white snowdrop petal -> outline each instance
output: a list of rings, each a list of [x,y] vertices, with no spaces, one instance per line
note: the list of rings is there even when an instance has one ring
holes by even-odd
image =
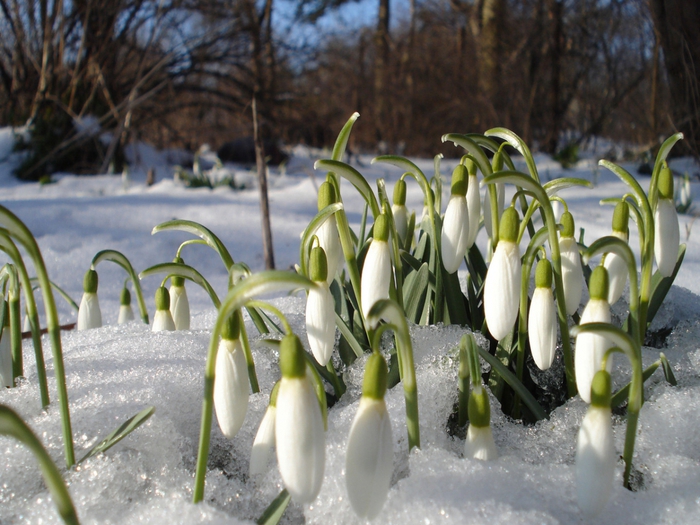
[[[548,288],[537,287],[533,294],[528,319],[528,334],[532,356],[537,366],[542,370],[548,369],[554,360],[557,338],[557,315],[552,291]]]
[[[317,496],[322,485],[325,463],[325,440],[323,420],[317,398],[312,386],[307,378],[288,378],[282,377],[278,394],[275,427],[275,438],[278,462],[281,476],[285,486],[294,500],[299,504],[311,503]]]
[[[605,353],[611,346],[610,342],[603,336],[595,334],[584,333],[576,336],[575,353],[575,372],[577,388],[580,396],[586,403],[590,403],[591,397],[591,383],[596,372],[601,369],[602,360]],[[591,299],[586,306],[581,316],[580,324],[597,322],[610,323],[611,319],[609,303],[603,299]],[[607,371],[612,372],[613,356],[607,358]]]
[[[498,458],[498,453],[490,426],[482,427],[478,427],[473,425],[469,425],[465,442],[465,457],[486,461],[494,460]]]
[[[579,430],[576,457],[576,477],[578,500],[578,504],[582,511],[591,517],[600,513],[605,506],[613,489],[616,461],[610,409],[594,406],[590,406]]]
[[[469,232],[469,217],[466,198],[458,195],[452,195],[448,203],[443,222],[441,237],[441,252],[444,267],[448,273],[454,273],[460,266],[466,251]]]
[[[152,328],[152,332],[165,331],[175,331],[175,325],[171,314],[169,310],[156,310],[154,317]]]
[[[171,286],[169,290],[170,300],[170,310],[176,330],[189,330],[190,326],[190,311],[188,297],[184,286]]]
[[[659,273],[666,278],[672,274],[676,264],[680,239],[679,224],[674,202],[670,199],[659,199],[657,205],[654,216],[655,226],[654,251]]]
[[[79,308],[77,326],[77,330],[83,330],[102,327],[102,319],[97,293],[84,293],[81,300]]]
[[[240,429],[244,421],[248,406],[248,384],[247,365],[240,340],[234,340],[222,339],[219,344],[216,360],[215,369],[214,396],[214,405],[220,429],[228,439],[232,439]]]
[[[608,271],[609,278],[608,299],[609,304],[612,305],[616,303],[622,295],[627,279],[628,272],[627,270],[627,266],[623,258],[614,253],[608,253],[605,257],[604,266]]]
[[[310,290],[307,298],[306,309],[306,325],[307,335],[312,352],[318,363],[324,366],[329,362],[334,347],[335,339],[335,310],[333,297],[328,287],[325,283],[316,283],[320,286]]]
[[[484,286],[484,305],[485,315],[489,331],[495,339],[499,340],[506,336],[513,328],[517,316],[519,305],[519,297],[521,274],[521,266],[518,246],[512,242],[501,240],[498,244],[488,270]]]
[[[266,469],[269,462],[271,450],[275,443],[275,430],[276,406],[268,406],[255,437],[251,452],[249,472],[251,476],[262,474]]]
[[[338,271],[342,268],[344,257],[337,228],[335,216],[331,216],[318,228],[316,235],[319,241],[319,246],[324,249],[327,259],[327,283],[330,285],[333,281]]]
[[[124,324],[135,319],[134,313],[131,305],[120,305],[120,308],[118,316],[118,324]]]
[[[361,304],[363,314],[366,318],[371,308],[377,300],[389,298],[389,291],[391,276],[391,260],[389,247],[386,241],[373,240],[369,246],[362,270],[361,281]]]
[[[468,190],[467,188],[466,198],[468,213],[469,232],[467,238],[467,249],[471,248],[475,241],[478,234],[481,210],[479,188],[478,180],[476,175],[469,175]]]
[[[372,519],[379,514],[387,497],[393,470],[393,443],[390,419],[384,401],[362,397],[357,413],[353,421],[348,439],[346,459],[346,484],[351,505],[356,514],[361,518]]]
[[[405,242],[408,226],[408,208],[404,205],[392,204],[392,213],[395,226],[399,238],[402,243]]]
[[[559,242],[559,246],[561,258],[562,279],[566,310],[567,315],[573,315],[578,309],[580,305],[582,295],[584,279],[577,242],[571,237],[562,237]]]

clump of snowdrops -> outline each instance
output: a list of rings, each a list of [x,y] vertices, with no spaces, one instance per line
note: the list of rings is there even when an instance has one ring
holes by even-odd
[[[490,429],[490,395],[508,416],[530,422],[547,418],[556,405],[541,403],[543,397],[529,377],[528,360],[543,371],[550,368],[560,351],[563,358],[560,402],[578,395],[590,406],[578,436],[576,476],[579,506],[589,516],[603,511],[613,483],[616,452],[612,438],[612,409],[627,402],[623,485],[631,489],[632,461],[644,382],[661,366],[668,382],[676,382],[664,355],[643,371],[640,351],[648,329],[682,263],[685,247],[680,245],[672,175],[664,160],[681,135],[670,137],[660,148],[647,192],[622,168],[604,160],[599,163],[627,184],[629,193],[602,202],[615,205],[611,234],[587,245],[559,191],[571,187],[590,187],[589,181],[565,177],[542,184],[529,147],[511,131],[498,127],[481,134],[448,134],[442,138],[463,149],[463,157],[452,173],[448,200],[443,208],[443,177],[439,155],[429,177],[407,158],[380,156],[372,162],[393,164],[405,172],[395,183],[391,200],[384,179],[377,180],[376,192],[358,170],[342,161],[356,113],[341,131],[330,159],[315,163],[326,176],[318,191],[318,213],[302,234],[297,272],[271,271],[252,273],[244,263],[236,263],[218,237],[204,226],[184,219],[158,224],[152,232],[181,231],[196,237],[181,243],[173,259],[136,274],[125,256],[109,249],[96,255],[86,275],[77,328],[99,327],[96,265],[106,259],[117,263],[128,272],[121,300],[124,321],[131,319],[129,281],[137,294],[143,322],[149,321],[138,281],[157,274],[164,276],[156,295],[154,330],[188,329],[190,312],[185,286],[187,280],[205,289],[218,311],[207,354],[199,445],[193,494],[195,503],[203,499],[214,413],[223,436],[233,440],[247,416],[248,395],[260,391],[242,311],[279,351],[280,379],[270,393],[270,404],[259,426],[251,455],[250,476],[266,471],[273,446],[284,488],[259,520],[262,524],[277,522],[291,499],[302,505],[315,501],[324,477],[326,413],[347,392],[342,374],[367,355],[361,399],[347,441],[346,481],[349,501],[360,518],[372,519],[380,513],[389,489],[393,467],[393,432],[407,432],[409,451],[420,447],[418,397],[409,325],[450,324],[462,326],[465,334],[455,352],[460,362],[455,390],[457,425],[466,430],[465,460],[495,461],[499,455]],[[18,291],[32,286],[12,251],[12,236],[0,231],[0,244],[14,261],[14,267],[0,270],[0,280],[9,300],[0,313],[3,322],[2,343],[18,322]],[[185,247],[203,243],[217,252],[229,275],[229,287],[223,301],[196,268],[184,263]],[[295,334],[283,313],[259,296],[297,290],[307,292],[306,337]],[[350,228],[341,191],[341,179],[348,180],[365,201],[359,231]],[[400,383],[405,397],[405,429],[392,429],[383,396]],[[610,373],[614,353],[623,353],[629,362],[630,383],[612,393]],[[621,327],[611,323],[610,305],[618,300],[629,281],[629,314]],[[59,381],[62,377],[59,335],[52,301],[46,306]],[[64,381],[61,397],[68,468],[74,463]],[[425,198],[423,211],[406,208],[407,185],[417,183]],[[639,235],[639,263],[628,243],[631,217]],[[56,496],[67,522],[78,522],[69,499]],[[21,351],[11,351],[12,378],[21,375]],[[475,243],[482,224],[488,237],[488,251],[483,255]],[[36,309],[27,295],[27,311],[33,333],[37,330]],[[511,157],[514,152],[524,157],[527,173],[517,171]],[[51,295],[49,277],[39,274],[42,292]],[[128,426],[132,431],[151,414],[141,413]],[[510,202],[505,202],[505,185],[515,186]],[[489,345],[478,346],[475,333],[484,335]],[[21,241],[34,238],[17,225]],[[564,211],[560,217],[554,215],[556,201]],[[581,306],[584,286],[591,298]],[[29,240],[29,253],[41,256]],[[25,432],[25,443],[35,443]],[[603,257],[593,269],[589,263]]]

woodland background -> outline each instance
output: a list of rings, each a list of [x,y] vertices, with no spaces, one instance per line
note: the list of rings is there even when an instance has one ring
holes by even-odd
[[[539,150],[564,158],[585,141],[601,137],[628,144],[625,155],[641,158],[652,153],[662,137],[679,130],[687,135],[677,153],[699,156],[700,142],[700,2],[693,0],[396,0],[363,1],[356,9],[373,10],[373,22],[353,27],[322,23],[347,0],[0,0],[0,126],[31,124],[26,146],[31,153],[16,174],[34,180],[54,171],[93,173],[120,168],[123,147],[131,140],[146,141],[158,147],[196,150],[203,142],[215,149],[231,139],[253,135],[256,116],[256,137],[328,147],[351,113],[358,110],[363,117],[353,132],[350,150],[387,152],[411,155],[457,154],[439,141],[444,132],[480,132],[497,125],[511,128]],[[112,131],[109,143],[94,138],[98,129]],[[86,129],[75,122],[92,122],[93,129]]]

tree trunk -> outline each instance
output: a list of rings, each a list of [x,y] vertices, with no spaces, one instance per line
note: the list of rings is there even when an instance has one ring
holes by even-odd
[[[376,131],[376,136],[378,142],[387,138],[388,123],[387,119],[388,115],[386,85],[386,80],[388,76],[389,54],[390,50],[389,43],[389,23],[390,7],[389,0],[379,0],[378,22],[375,34],[375,44],[376,52],[374,72],[375,73],[374,84]]]
[[[686,151],[700,157],[700,31],[700,3],[696,0],[648,0],[655,27],[660,36],[668,78],[671,98],[671,115],[669,115],[673,128],[684,133],[685,139],[681,144]]]
[[[478,24],[473,24],[473,31],[478,26],[478,34],[474,35],[477,42],[478,80],[479,91],[483,98],[491,107],[494,114],[498,114],[500,94],[502,46],[505,5],[505,0],[481,0],[478,12]]]

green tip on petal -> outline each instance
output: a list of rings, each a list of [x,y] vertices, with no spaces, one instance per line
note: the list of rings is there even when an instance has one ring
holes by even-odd
[[[499,227],[499,235],[501,240],[505,240],[511,242],[516,242],[519,229],[519,222],[520,222],[518,214],[514,207],[511,206],[504,211],[501,220]]]
[[[455,167],[452,175],[451,192],[452,195],[458,195],[465,196],[467,191],[468,185],[468,177],[469,175],[467,169],[464,165],[460,164]]]
[[[492,158],[492,168],[493,172],[495,172],[502,171],[504,163],[503,156],[500,149],[494,154],[493,160]]]
[[[604,266],[600,265],[593,270],[590,279],[589,287],[590,299],[603,299],[607,300],[609,284],[609,277],[607,269]]]
[[[594,376],[591,385],[591,405],[603,408],[610,408],[611,404],[611,375],[605,370],[599,370]]]
[[[468,415],[470,424],[476,427],[483,428],[490,426],[490,406],[487,394],[483,387],[480,386],[473,389],[470,395],[468,405]]]
[[[388,370],[386,362],[383,356],[378,352],[373,352],[366,363],[362,389],[362,395],[369,398],[377,400],[383,400],[387,389],[388,377]]]
[[[83,287],[85,293],[97,293],[98,285],[98,275],[96,271],[92,269],[90,269],[84,274]]]
[[[573,215],[569,211],[565,211],[561,217],[561,223],[562,227],[561,236],[564,237],[569,237],[569,238],[574,236],[575,226]]]
[[[310,260],[310,276],[312,281],[317,282],[325,282],[328,274],[327,263],[327,257],[325,251],[322,247],[318,246],[311,249]]]
[[[375,221],[373,232],[373,238],[376,240],[387,242],[389,235],[389,225],[388,220],[385,214],[380,214]]]
[[[169,310],[170,304],[170,298],[168,290],[164,287],[161,286],[156,290],[155,295],[155,302],[157,310]]]
[[[240,318],[239,313],[235,312],[231,314],[222,327],[221,336],[224,339],[232,341],[239,339],[240,335]]]
[[[548,259],[543,259],[538,262],[536,269],[536,275],[535,279],[536,287],[541,288],[545,288],[549,289],[552,285],[552,265]]]
[[[172,276],[171,277],[171,282],[172,286],[176,286],[180,287],[184,286],[185,281],[184,277],[174,275]],[[176,257],[173,259],[173,263],[184,264],[184,260],[180,257]]]
[[[279,354],[280,369],[283,378],[293,379],[294,378],[302,378],[306,376],[306,362],[302,345],[300,339],[293,333],[289,333],[281,340]]]
[[[477,171],[477,167],[475,162],[470,158],[466,156],[462,158],[462,163],[467,169],[469,176],[473,176],[476,175]]]
[[[674,182],[672,172],[667,166],[664,166],[661,171],[659,176],[658,183],[658,188],[659,198],[666,199],[673,199],[674,195]]]
[[[129,290],[126,286],[122,289],[120,297],[120,305],[127,306],[131,304],[131,295]]]
[[[622,233],[626,234],[628,230],[629,216],[629,206],[626,202],[622,201],[615,206],[613,215],[612,226],[613,231]]]
[[[402,177],[396,183],[394,187],[393,194],[393,204],[397,205],[404,206],[406,202],[406,192],[407,190],[406,183]]]
[[[337,202],[337,198],[334,186],[328,181],[324,181],[319,188],[318,199],[318,207],[319,211],[323,209],[328,206]]]

